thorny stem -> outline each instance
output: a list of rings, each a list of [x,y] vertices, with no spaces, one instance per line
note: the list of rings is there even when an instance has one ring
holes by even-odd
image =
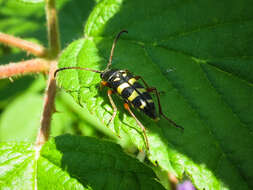
[[[46,57],[47,55],[47,50],[42,46],[38,44],[31,42],[15,37],[11,35],[5,34],[0,32],[0,43],[2,43],[6,45],[19,48],[27,52],[39,57]]]
[[[20,74],[32,73],[39,72],[44,72],[49,70],[49,76],[46,90],[44,99],[43,112],[41,118],[41,124],[39,132],[35,144],[40,148],[49,138],[51,118],[55,108],[54,102],[56,93],[56,82],[54,76],[54,74],[57,68],[57,60],[60,50],[59,30],[58,23],[57,13],[55,5],[55,0],[46,0],[46,4],[45,9],[46,9],[47,25],[48,32],[49,50],[47,50],[42,46],[10,35],[6,34],[0,32],[0,43],[11,46],[19,48],[38,57],[42,57],[46,58],[45,60],[41,59],[34,59],[20,62],[15,64],[11,63],[11,64],[0,67],[0,78],[5,78]]]
[[[50,131],[51,116],[55,110],[55,106],[54,102],[56,93],[56,82],[54,77],[54,73],[57,67],[57,61],[52,61],[50,65],[49,76],[48,80],[47,87],[44,98],[43,111],[41,119],[41,126],[37,137],[36,144],[37,146],[41,146],[42,145],[48,140]]]
[[[7,65],[4,65],[0,66],[0,79],[4,78],[8,78],[17,75],[22,75],[30,73],[47,72],[49,69],[49,62],[42,59],[30,59],[32,60],[23,61],[16,63],[11,63]]]
[[[58,25],[57,12],[55,6],[55,0],[46,0],[46,4],[47,26],[48,30],[49,50],[49,54],[51,61],[48,80],[47,87],[44,99],[43,112],[41,118],[41,124],[40,128],[39,133],[36,140],[36,145],[40,147],[48,140],[50,132],[50,127],[51,119],[52,115],[55,110],[55,106],[54,102],[56,93],[56,82],[54,76],[54,74],[57,68],[57,58],[60,51],[60,47],[59,32]]]

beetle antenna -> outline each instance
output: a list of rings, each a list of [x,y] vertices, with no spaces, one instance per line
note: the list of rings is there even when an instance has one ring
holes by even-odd
[[[76,67],[62,67],[64,68],[60,68],[55,71],[54,76],[55,78],[57,74],[59,71],[70,69],[75,69],[82,70],[91,71],[97,73],[101,73],[101,71],[96,70],[88,68]]]
[[[109,61],[105,70],[108,70],[110,67],[112,62],[112,58],[114,53],[114,51],[117,41],[119,38],[121,34],[125,32],[125,33],[129,33],[128,32],[127,30],[124,30],[120,31],[114,40],[111,51]]]

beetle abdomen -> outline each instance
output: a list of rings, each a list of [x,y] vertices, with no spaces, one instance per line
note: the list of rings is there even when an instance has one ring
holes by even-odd
[[[118,93],[122,98],[128,102],[129,102],[136,108],[137,108],[142,111],[151,118],[156,119],[156,115],[154,102],[153,102],[152,98],[145,88],[138,82],[132,74],[123,70],[120,70],[115,73],[113,77],[111,77],[109,81],[110,87],[114,89],[114,91]]]

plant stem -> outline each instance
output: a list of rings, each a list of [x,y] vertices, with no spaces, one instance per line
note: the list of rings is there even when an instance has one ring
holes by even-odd
[[[55,0],[46,0],[46,4],[47,26],[48,30],[49,50],[49,58],[51,59],[50,63],[49,76],[47,84],[47,86],[44,98],[43,112],[41,118],[41,124],[39,132],[36,140],[36,144],[39,148],[40,147],[48,140],[50,132],[50,126],[52,114],[54,113],[55,109],[55,101],[54,103],[56,92],[56,82],[54,76],[54,74],[57,68],[57,58],[60,51],[60,47],[59,32],[58,24],[57,13],[55,5]]]
[[[55,5],[55,0],[46,0],[46,11],[47,21],[48,37],[49,45],[50,57],[54,59],[55,58],[57,57],[60,51],[60,46],[59,29],[58,22],[57,11]]]
[[[52,61],[50,65],[49,76],[48,80],[47,87],[44,98],[43,111],[41,119],[41,125],[38,136],[37,135],[36,145],[39,146],[43,145],[48,139],[49,137],[50,131],[50,127],[51,119],[52,115],[55,110],[55,106],[54,102],[56,93],[56,82],[54,78],[54,73],[57,67],[57,63],[56,61]]]
[[[18,75],[22,75],[32,73],[44,72],[48,72],[49,70],[49,62],[42,59],[32,59],[30,60],[24,61],[16,63],[12,63],[5,65],[0,66],[0,79],[5,78],[6,78]]]
[[[41,45],[18,38],[11,35],[5,34],[0,32],[0,43],[2,43],[6,45],[19,48],[27,52],[39,57],[46,57],[47,55],[47,50],[42,46]]]

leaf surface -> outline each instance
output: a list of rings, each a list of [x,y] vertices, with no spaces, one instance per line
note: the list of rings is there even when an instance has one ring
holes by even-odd
[[[84,32],[86,37],[75,41],[67,47],[61,56],[59,67],[77,66],[103,70],[106,66],[113,40],[116,34],[122,29],[128,29],[129,35],[123,35],[118,42],[113,59],[113,68],[127,69],[144,78],[148,84],[166,93],[161,95],[163,110],[165,114],[185,129],[183,133],[179,130],[172,127],[164,120],[155,123],[141,113],[135,112],[137,116],[146,127],[150,144],[150,151],[149,158],[153,163],[157,162],[160,167],[175,174],[180,178],[185,174],[190,177],[198,189],[252,189],[253,165],[252,161],[253,151],[252,147],[253,141],[252,135],[253,119],[252,83],[253,69],[252,60],[253,8],[253,4],[251,0],[214,2],[210,0],[200,1],[135,1],[105,0],[99,2],[92,12],[85,26]],[[58,74],[58,85],[70,92],[77,102],[86,107],[104,123],[108,122],[112,114],[112,109],[107,98],[106,90],[100,91],[97,86],[100,81],[99,75],[95,73],[77,70],[66,70]],[[135,144],[141,149],[143,145],[143,137],[137,123],[124,110],[121,105],[122,101],[114,96],[115,101],[120,109],[113,125],[108,126],[113,130],[120,129],[127,133]]]
[[[82,189],[123,189],[165,189],[155,180],[155,175],[152,170],[135,159],[125,154],[119,146],[111,142],[98,140],[94,138],[65,135],[51,140],[42,147],[39,157],[39,151],[32,144],[18,143],[2,143],[0,146],[0,183],[1,189],[50,189],[67,189],[65,190]]]
[[[31,144],[25,143],[20,143],[14,142],[16,143],[1,143],[0,146],[0,185],[1,189],[26,190],[24,189],[29,190],[35,189],[35,182],[36,174],[35,170],[36,166],[35,157],[35,152]]]
[[[43,97],[40,95],[33,93],[26,93],[15,99],[15,101],[11,102],[1,115],[0,120],[0,142],[7,141],[21,141],[34,142],[36,138],[39,129],[41,112]]]

